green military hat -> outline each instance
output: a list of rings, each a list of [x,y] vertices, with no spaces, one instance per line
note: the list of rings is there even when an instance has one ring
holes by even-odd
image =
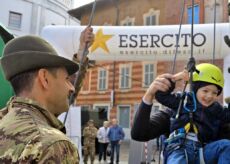
[[[76,72],[79,68],[78,64],[72,61],[58,55],[56,51],[54,49],[48,42],[41,38],[37,36],[27,35],[28,36],[24,36],[16,38],[12,40],[7,43],[4,49],[3,56],[1,59],[1,63],[3,71],[4,71],[5,77],[8,80],[15,76],[16,75],[27,71],[39,68],[48,67],[65,67],[69,75],[70,75]]]

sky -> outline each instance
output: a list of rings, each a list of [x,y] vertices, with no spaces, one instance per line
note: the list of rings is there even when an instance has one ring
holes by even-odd
[[[76,8],[89,3],[95,1],[93,0],[75,0],[75,6]]]

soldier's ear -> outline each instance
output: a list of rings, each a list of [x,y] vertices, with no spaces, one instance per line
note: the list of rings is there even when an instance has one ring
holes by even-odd
[[[38,74],[38,80],[40,84],[43,89],[48,89],[49,87],[49,83],[48,70],[44,69],[39,69]]]

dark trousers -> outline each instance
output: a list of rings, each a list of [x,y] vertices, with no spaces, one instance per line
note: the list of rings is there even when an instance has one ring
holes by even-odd
[[[119,163],[119,157],[120,147],[119,140],[117,141],[113,141],[109,142],[111,143],[111,163],[113,163],[114,157],[114,153],[116,150],[116,163]]]
[[[103,158],[105,162],[106,160],[106,152],[108,145],[108,143],[99,143],[99,161],[101,161],[103,155]]]

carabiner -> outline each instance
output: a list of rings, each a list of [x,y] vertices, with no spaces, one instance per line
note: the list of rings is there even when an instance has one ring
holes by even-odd
[[[193,109],[192,110],[188,108],[187,103],[187,101],[184,105],[184,109],[188,112],[195,112],[197,108],[196,97],[195,99],[195,94],[192,90],[191,92],[186,92],[186,100],[188,98],[192,98],[193,104]]]

